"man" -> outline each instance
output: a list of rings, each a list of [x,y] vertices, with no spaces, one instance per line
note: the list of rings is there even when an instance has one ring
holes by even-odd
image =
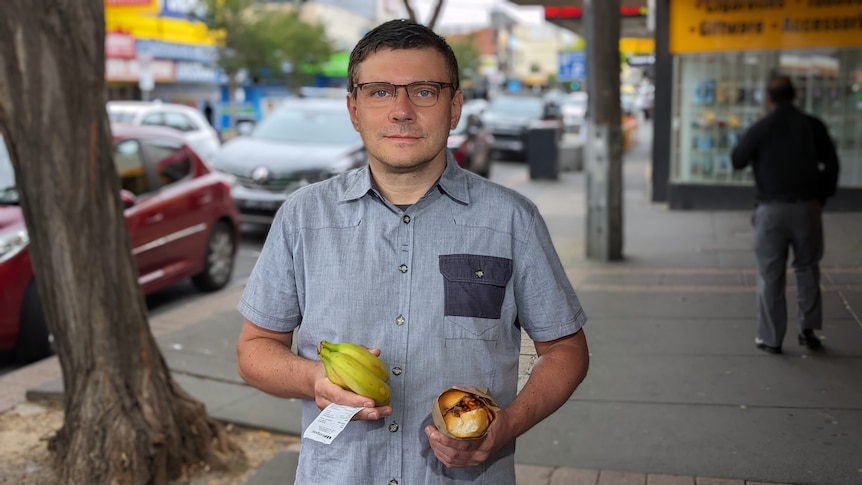
[[[825,200],[835,194],[839,168],[835,147],[822,121],[797,109],[793,104],[795,93],[791,80],[785,76],[776,76],[769,81],[767,92],[770,112],[751,127],[732,152],[732,162],[735,169],[743,169],[751,162],[755,179],[757,203],[753,218],[755,251],[758,269],[757,287],[759,312],[756,348],[771,353],[780,355],[787,324],[787,308],[785,294],[786,268],[789,250],[793,250],[793,266],[797,281],[798,343],[812,350],[821,348],[821,341],[814,331],[822,328],[822,311],[819,264],[824,252],[822,210]]]
[[[587,319],[557,257],[545,224],[532,201],[460,168],[446,148],[449,131],[457,124],[463,103],[456,58],[447,42],[424,26],[396,19],[369,31],[354,49],[349,60],[347,109],[368,150],[368,166],[295,191],[278,213],[238,308],[246,319],[237,345],[239,373],[250,385],[275,396],[303,399],[303,430],[331,403],[363,408],[329,446],[307,438],[302,441],[296,484],[431,484],[475,482],[514,485],[514,440],[563,405],[587,374],[588,349],[582,328]],[[315,351],[321,340],[358,343],[376,351],[391,370],[392,404],[376,408],[372,400],[345,390],[329,381]],[[431,410],[439,393],[452,386],[487,388],[502,408],[484,438],[457,441],[443,435],[432,425]],[[534,340],[538,358],[523,390],[516,395],[521,328]]]

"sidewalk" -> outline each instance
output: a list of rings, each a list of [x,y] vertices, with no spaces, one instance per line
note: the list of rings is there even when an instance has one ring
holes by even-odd
[[[862,271],[862,213],[826,213],[826,253],[822,268],[825,351],[811,355],[796,345],[792,323],[780,357],[755,350],[753,341],[756,322],[754,261],[748,212],[668,211],[665,205],[649,203],[647,175],[649,138],[643,131],[625,160],[624,262],[602,263],[585,259],[585,173],[563,172],[558,180],[529,180],[528,167],[510,166],[492,169],[492,179],[523,193],[536,202],[546,219],[561,258],[590,319],[585,329],[592,355],[589,376],[565,406],[519,439],[516,456],[518,485],[752,485],[756,483],[818,484],[862,484]],[[236,375],[234,347],[242,319],[234,308],[242,290],[238,285],[152,319],[151,325],[177,382],[205,404],[210,415],[223,421],[296,435],[300,429],[299,402],[269,397],[245,385]],[[27,398],[58,397],[62,391],[59,368],[55,357],[0,377],[0,412]],[[295,467],[296,450],[285,450],[261,468],[248,484],[282,483]],[[524,346],[521,368],[525,378],[534,352],[528,342]],[[790,272],[788,301],[793,302],[794,278]]]

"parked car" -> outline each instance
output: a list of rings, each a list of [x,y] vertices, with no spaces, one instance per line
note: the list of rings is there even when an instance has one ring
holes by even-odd
[[[107,106],[108,118],[114,123],[124,123],[136,125],[163,126],[180,131],[186,143],[208,164],[212,162],[221,145],[220,135],[207,120],[203,113],[192,107],[184,105],[157,101],[150,102],[140,101],[108,101]]]
[[[526,159],[526,146],[527,134],[531,126],[538,121],[560,119],[559,109],[554,103],[550,103],[539,96],[512,94],[498,94],[492,99],[483,113],[482,119],[494,138],[492,149],[492,158],[505,158],[521,160]],[[562,134],[562,123],[559,130]]]
[[[187,278],[201,291],[215,291],[227,285],[231,278],[240,237],[238,212],[230,194],[229,180],[211,171],[175,131],[156,127],[136,127],[113,125],[113,157],[121,182],[121,198],[125,206],[124,214],[143,292],[148,294]],[[23,364],[49,356],[51,352],[47,327],[32,268],[29,250],[30,239],[19,202],[12,165],[5,144],[0,137],[0,350],[9,351]]]
[[[236,137],[225,143],[217,155],[213,166],[218,170],[233,177],[232,195],[237,204],[242,222],[268,225],[288,195],[300,187],[326,179],[341,173],[367,164],[367,154],[363,141],[351,122],[343,96],[339,99],[323,98],[293,98],[286,100],[254,127],[250,134]]]
[[[448,146],[459,165],[484,177],[488,177],[490,172],[491,158],[491,149],[494,139],[490,132],[481,119],[481,112],[485,105],[471,101],[464,104],[458,125],[449,132]]]
[[[576,91],[567,94],[561,101],[560,106],[563,122],[564,130],[568,133],[582,133],[584,130],[584,126],[587,114],[589,98],[587,93],[583,91]]]

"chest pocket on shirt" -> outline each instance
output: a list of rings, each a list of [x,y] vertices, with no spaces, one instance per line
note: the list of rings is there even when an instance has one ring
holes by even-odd
[[[455,316],[492,319],[500,319],[505,293],[506,285],[512,274],[512,259],[490,256],[463,254],[453,254],[439,256],[439,268],[444,280],[444,316]]]

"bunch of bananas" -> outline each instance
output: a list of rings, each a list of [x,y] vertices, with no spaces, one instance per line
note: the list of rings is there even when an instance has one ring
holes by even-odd
[[[323,364],[329,380],[345,389],[374,400],[376,406],[384,406],[389,404],[391,397],[391,389],[387,382],[389,377],[386,365],[381,359],[362,346],[351,343],[333,343],[323,340],[318,347],[318,354]]]

